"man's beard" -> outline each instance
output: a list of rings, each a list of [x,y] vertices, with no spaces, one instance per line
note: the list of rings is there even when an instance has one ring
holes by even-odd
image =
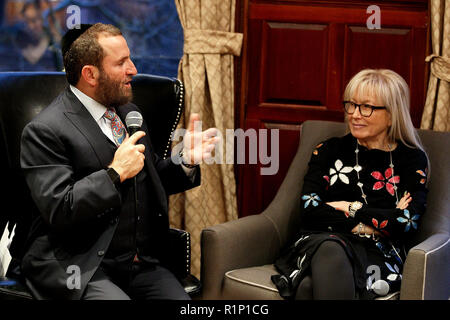
[[[97,101],[108,108],[112,107],[116,108],[127,103],[131,101],[133,96],[132,93],[131,88],[129,89],[122,86],[122,82],[113,80],[102,70],[100,70],[99,84],[97,90],[96,95]]]

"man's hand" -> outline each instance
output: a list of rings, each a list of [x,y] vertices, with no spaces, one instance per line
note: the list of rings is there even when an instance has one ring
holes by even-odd
[[[144,157],[145,146],[142,144],[136,144],[139,139],[145,136],[145,131],[138,131],[131,136],[127,135],[125,139],[116,151],[112,163],[108,166],[115,170],[120,176],[120,181],[122,182],[137,175],[142,169],[144,165],[145,155]]]
[[[200,123],[200,117],[197,113],[193,113],[190,118],[189,123],[188,129],[184,136],[183,141],[183,161],[184,163],[193,165],[198,164],[205,160],[212,158],[212,152],[215,148],[215,146],[221,139],[217,136],[217,128],[210,128],[202,132],[199,125]]]

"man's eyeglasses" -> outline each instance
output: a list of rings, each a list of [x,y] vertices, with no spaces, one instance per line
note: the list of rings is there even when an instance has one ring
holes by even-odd
[[[351,115],[355,112],[356,108],[359,108],[359,111],[362,116],[366,117],[370,117],[373,112],[373,110],[378,109],[386,109],[386,107],[384,106],[374,106],[366,104],[357,104],[353,102],[349,101],[343,101],[343,103],[344,109],[346,113]]]

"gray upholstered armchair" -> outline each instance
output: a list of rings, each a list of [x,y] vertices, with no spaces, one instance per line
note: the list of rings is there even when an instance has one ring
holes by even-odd
[[[273,264],[281,249],[289,242],[299,224],[300,195],[311,152],[319,142],[333,136],[339,136],[345,134],[345,124],[322,121],[307,121],[302,125],[301,142],[296,155],[282,184],[271,204],[261,213],[207,228],[203,230],[201,240],[202,255],[201,278],[203,285],[203,299],[281,299],[270,278],[276,271]],[[419,134],[429,156],[431,165],[431,177],[428,185],[429,189],[427,211],[416,237],[411,245],[404,268],[400,299],[448,299],[450,295],[450,242],[449,238],[450,228],[450,163],[448,153],[450,149],[450,133],[441,133],[419,129]],[[398,298],[396,294],[384,298]]]

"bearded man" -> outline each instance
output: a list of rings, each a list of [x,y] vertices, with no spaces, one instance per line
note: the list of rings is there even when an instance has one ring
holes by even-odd
[[[139,111],[138,107],[130,102],[132,98],[131,81],[137,71],[130,57],[130,51],[120,30],[113,26],[98,23],[94,25],[83,25],[81,29],[69,30],[62,40],[63,58],[69,85],[54,101],[26,126],[22,134],[21,151],[21,166],[33,198],[40,212],[33,222],[29,247],[22,261],[22,272],[34,297],[40,299],[190,299],[171,272],[160,264],[160,259],[168,234],[167,194],[176,193],[200,185],[199,161],[207,160],[219,139],[214,137],[214,128],[201,132],[193,132],[193,123],[199,115],[192,116],[185,138],[191,141],[202,141],[184,148],[182,165],[173,163],[170,158],[163,161],[153,152],[145,121],[139,131],[129,136],[123,124],[126,116],[130,111]],[[135,206],[135,185],[138,202]]]

